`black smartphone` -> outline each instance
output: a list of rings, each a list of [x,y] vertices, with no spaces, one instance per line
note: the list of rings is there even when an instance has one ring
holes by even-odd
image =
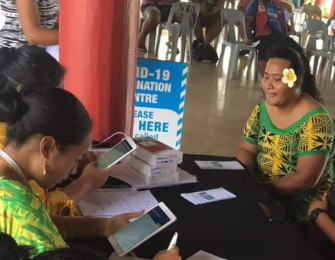
[[[280,203],[278,202],[274,202],[270,204],[266,204],[261,202],[258,202],[259,205],[269,220],[270,221],[286,220],[287,218],[287,213]]]

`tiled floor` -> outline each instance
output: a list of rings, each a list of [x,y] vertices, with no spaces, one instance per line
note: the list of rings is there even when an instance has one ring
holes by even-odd
[[[235,76],[235,79],[226,82],[226,78],[223,74],[223,70],[218,68],[212,64],[193,63],[189,68],[188,86],[186,94],[186,99],[181,149],[184,153],[207,154],[215,155],[232,156],[242,132],[244,125],[257,102],[262,99],[262,94],[259,82],[248,80],[243,76]],[[331,87],[326,89],[324,97],[325,104],[335,119],[335,79]],[[161,43],[161,51],[159,58],[165,59],[165,50],[162,45],[165,43]],[[229,57],[229,53],[225,52],[225,58]],[[323,86],[322,81],[318,86]]]

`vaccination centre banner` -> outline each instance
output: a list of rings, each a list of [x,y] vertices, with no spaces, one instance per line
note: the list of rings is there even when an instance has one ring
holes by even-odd
[[[187,64],[175,62],[138,58],[137,69],[137,75],[135,99],[134,124],[134,128],[133,137],[152,137],[176,149],[180,149],[184,108],[187,80]]]

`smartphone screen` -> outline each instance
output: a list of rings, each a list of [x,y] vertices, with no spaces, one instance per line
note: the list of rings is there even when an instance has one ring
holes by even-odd
[[[119,161],[121,159],[127,154],[133,150],[133,147],[128,143],[129,142],[125,139],[113,147],[108,151],[102,155],[98,158],[97,163],[98,168],[103,169],[108,167]]]
[[[134,221],[124,228],[113,235],[112,235],[119,246],[123,252],[126,252],[141,242],[154,233],[171,220],[167,214],[163,211],[161,207],[157,206],[148,212],[144,215]]]

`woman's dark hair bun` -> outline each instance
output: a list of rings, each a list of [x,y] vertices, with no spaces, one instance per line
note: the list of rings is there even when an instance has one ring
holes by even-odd
[[[28,107],[26,103],[24,101],[21,95],[18,91],[14,89],[9,88],[4,91],[0,91],[0,120],[1,122],[5,122],[9,124],[14,124],[22,118],[24,114],[28,111]]]

